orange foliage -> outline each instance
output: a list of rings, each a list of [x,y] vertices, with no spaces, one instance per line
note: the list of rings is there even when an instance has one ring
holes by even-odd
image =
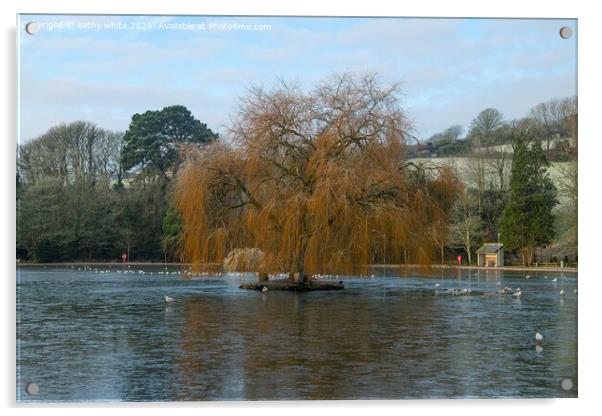
[[[446,232],[451,206],[458,190],[458,182],[450,169],[429,169],[405,160],[405,144],[410,127],[400,106],[398,86],[382,87],[374,75],[359,77],[343,75],[323,83],[310,93],[304,93],[297,87],[284,84],[273,90],[253,89],[243,100],[231,131],[233,144],[215,143],[203,149],[188,152],[188,159],[178,178],[175,198],[183,220],[183,258],[198,265],[223,260],[224,254],[235,248],[257,247],[263,251],[263,271],[315,273],[342,273],[363,271],[368,264],[386,258],[388,263],[430,263],[437,252],[437,243]]]

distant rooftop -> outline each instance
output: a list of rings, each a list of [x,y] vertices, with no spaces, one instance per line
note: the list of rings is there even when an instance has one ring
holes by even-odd
[[[476,253],[483,254],[494,254],[498,252],[499,250],[503,248],[503,244],[499,243],[484,243],[482,247],[477,250]]]

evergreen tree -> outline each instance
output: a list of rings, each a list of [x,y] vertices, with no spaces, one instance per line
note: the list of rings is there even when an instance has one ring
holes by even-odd
[[[163,221],[163,235],[162,244],[164,252],[165,261],[178,260],[182,223],[181,218],[176,208],[170,206],[166,211]]]
[[[217,135],[203,123],[196,119],[186,107],[181,105],[177,105],[164,108],[158,111],[147,111],[142,114],[134,114],[129,127],[124,136],[124,144],[122,152],[122,160],[123,168],[127,171],[134,168],[143,170],[148,174],[174,175],[179,166],[178,146],[191,143],[204,144],[217,139]]]
[[[515,127],[512,136],[514,153],[510,186],[510,194],[508,202],[503,212],[500,224],[502,239],[507,249],[520,251],[524,265],[532,265],[534,252],[536,247],[550,243],[554,236],[554,222],[552,210],[557,203],[556,194],[556,189],[547,171],[550,164],[540,143],[533,140],[532,129],[524,124]]]

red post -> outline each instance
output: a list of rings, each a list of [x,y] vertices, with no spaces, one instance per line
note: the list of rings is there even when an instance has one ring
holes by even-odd
[[[123,263],[127,262],[127,253],[122,253],[121,258]]]
[[[462,256],[460,255],[457,256],[457,261],[458,265],[461,265],[462,263]]]

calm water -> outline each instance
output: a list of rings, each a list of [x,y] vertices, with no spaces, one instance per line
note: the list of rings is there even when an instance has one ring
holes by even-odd
[[[303,293],[273,292],[261,293],[237,288],[247,278],[236,276],[187,280],[178,275],[98,273],[68,268],[22,268],[17,273],[17,401],[152,401],[302,399],[360,399],[530,397],[577,397],[577,312],[576,275],[536,274],[527,280],[518,273],[460,271],[398,272],[375,270],[376,278],[346,278],[344,291]],[[521,287],[524,293],[520,300],[494,294],[499,280],[502,286]],[[450,296],[441,294],[441,288],[471,288],[474,296]],[[39,394],[30,397],[24,390],[29,381],[39,384]],[[537,352],[533,334],[538,331],[544,335],[543,350]],[[573,388],[567,392],[559,386],[565,377],[573,380]],[[165,294],[176,299],[169,307],[163,301]]]

